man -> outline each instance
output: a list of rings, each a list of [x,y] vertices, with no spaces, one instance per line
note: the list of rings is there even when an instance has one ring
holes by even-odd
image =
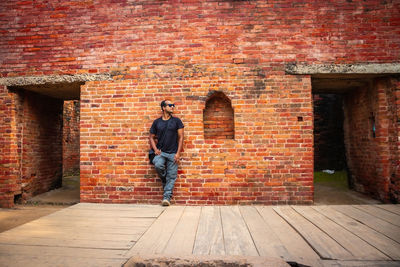
[[[149,135],[150,144],[156,155],[153,160],[153,163],[157,172],[163,183],[163,188],[164,190],[162,204],[164,206],[169,206],[174,186],[177,176],[178,165],[180,158],[180,154],[183,148],[184,130],[184,125],[180,119],[172,116],[175,106],[170,100],[163,100],[160,105],[162,112],[162,116],[154,121],[150,129],[150,137]],[[155,138],[158,140],[156,145]]]

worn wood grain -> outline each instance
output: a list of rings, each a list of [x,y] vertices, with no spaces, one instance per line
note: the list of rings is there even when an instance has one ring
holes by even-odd
[[[373,246],[392,259],[396,260],[400,260],[400,245],[393,240],[378,232],[358,221],[344,214],[339,212],[330,206],[315,206],[314,209],[315,209],[348,230]]]
[[[180,255],[198,254],[213,255],[237,254],[242,255],[260,255],[284,258],[285,261],[291,261],[310,266],[327,266],[341,264],[373,264],[389,266],[400,262],[400,244],[383,233],[373,229],[390,225],[397,229],[398,205],[355,206],[346,208],[364,215],[362,218],[352,218],[331,207],[318,206],[308,207],[231,206],[217,207],[213,206],[197,207],[171,206],[167,208],[159,206],[137,205],[108,205],[83,203],[20,226],[0,234],[0,266],[119,266],[131,256],[139,254]],[[368,216],[372,216],[374,225],[365,221]],[[325,258],[321,260],[316,251]],[[376,257],[382,257],[380,261],[375,261]],[[340,254],[348,252],[351,256]],[[372,260],[364,261],[365,257]]]
[[[334,205],[333,208],[346,215],[354,219],[359,221],[368,226],[392,239],[399,243],[400,243],[400,227],[387,222],[381,219],[356,208],[351,206],[345,205]]]
[[[176,227],[174,232],[169,240],[163,253],[169,255],[190,255],[192,254],[198,225],[201,211],[201,207],[193,207],[187,206],[185,209]]]
[[[384,204],[380,205],[373,205],[375,206],[388,211],[394,213],[398,215],[400,215],[400,205]]]
[[[292,226],[313,248],[322,258],[329,259],[352,259],[355,257],[351,253],[344,248],[338,243],[324,232],[291,208],[287,206],[280,206],[273,209]]]
[[[277,235],[272,229],[265,221],[255,207],[251,206],[241,206],[240,211],[246,223],[260,256],[277,257],[281,257],[285,259],[291,258],[286,248],[281,241]]]
[[[104,213],[105,215],[109,214],[114,217],[116,214],[120,214],[124,216],[148,217],[158,217],[166,208],[161,206],[155,205],[146,205],[112,204],[85,203],[80,203],[65,209],[56,212],[56,213],[60,212],[61,213],[66,212],[68,215],[70,211],[74,212],[70,214],[100,214]]]
[[[68,267],[83,266],[87,267],[112,266],[121,266],[127,259],[113,258],[101,258],[73,257],[74,256],[69,257],[61,256],[49,255],[45,257],[38,255],[24,255],[22,258],[20,255],[10,254],[3,255],[0,251],[0,266],[5,267],[48,267],[61,266]]]
[[[388,257],[374,247],[369,244],[350,231],[344,228],[332,220],[322,214],[318,212],[310,206],[293,206],[293,210],[294,209],[337,242],[354,256],[354,259],[365,260],[390,260]]]
[[[396,267],[400,266],[400,262],[398,261],[367,261],[357,260],[351,261],[331,260],[322,260],[323,266],[326,267],[337,267],[341,266],[346,267]]]
[[[64,247],[86,248],[109,249],[128,249],[133,246],[135,242],[132,240],[124,242],[112,240],[103,240],[81,239],[70,239],[67,237],[61,237],[57,239],[52,238],[40,237],[36,238],[36,237],[27,238],[24,236],[19,236],[21,235],[11,237],[6,235],[0,235],[0,244],[28,245],[41,246]]]
[[[122,219],[127,218],[125,219],[136,218],[156,218],[161,214],[163,210],[158,209],[154,211],[147,209],[142,209],[120,210],[94,210],[78,209],[74,209],[68,210],[64,209],[53,213],[49,215],[49,218],[58,217],[68,219],[69,217],[80,218],[92,218],[96,219],[100,217],[106,219],[112,219],[116,217]]]
[[[246,224],[243,219],[237,206],[225,206],[221,208],[221,214],[225,246],[227,255],[236,255],[255,256],[259,256],[258,252],[252,239]]]
[[[24,238],[44,238],[53,239],[76,240],[83,240],[104,241],[118,241],[122,243],[133,241],[137,241],[138,238],[143,234],[144,230],[134,235],[130,234],[105,234],[100,231],[98,232],[86,232],[82,231],[66,232],[56,232],[58,233],[42,230],[44,231],[34,231],[26,232],[28,231],[10,232],[12,233],[7,232],[2,234],[0,238],[2,237],[13,238],[17,238],[20,236],[24,236]]]
[[[299,263],[310,266],[320,266],[320,257],[298,233],[281,217],[275,212],[271,206],[256,206],[257,209],[264,220],[269,226],[272,230],[278,236],[282,243],[285,247],[289,254],[284,254],[289,258],[285,258],[285,260]]]
[[[399,215],[378,207],[379,206],[365,205],[354,205],[354,207],[368,213],[373,216],[377,217],[380,219],[400,227],[400,215]]]
[[[117,249],[106,249],[86,248],[82,248],[58,247],[52,246],[50,247],[24,245],[0,244],[0,254],[8,255],[12,255],[12,254],[24,256],[25,255],[32,255],[37,256],[46,257],[50,255],[70,257],[80,257],[105,259],[106,258],[126,258],[125,255],[126,249],[119,250]]]
[[[127,256],[139,255],[146,254],[158,254],[163,253],[164,250],[175,229],[178,222],[185,208],[184,206],[170,206],[160,215],[144,234],[128,252],[127,251]]]
[[[220,211],[220,207],[214,206],[204,206],[202,208],[195,242],[193,250],[193,254],[198,255],[225,255],[225,249],[223,235],[222,225]]]

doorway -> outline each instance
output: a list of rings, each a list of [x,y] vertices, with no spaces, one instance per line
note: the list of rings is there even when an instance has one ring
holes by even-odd
[[[14,97],[14,112],[15,130],[18,162],[18,177],[15,183],[14,202],[41,204],[70,204],[79,202],[79,104],[80,86],[84,83],[61,83],[54,84],[17,86],[7,87]],[[66,182],[65,176],[73,174],[66,172],[66,167],[74,157],[74,166],[68,169],[74,169],[74,192],[67,194],[69,198],[73,197],[73,201],[67,200],[60,203],[59,193],[64,193],[66,187],[71,188],[70,182]],[[67,112],[72,103],[72,112]],[[74,149],[74,153],[64,153]]]
[[[348,76],[344,77],[314,77],[312,81],[313,87],[314,129],[314,204],[372,204],[381,202],[371,198],[366,192],[356,187],[354,179],[359,172],[355,175],[352,171],[357,164],[352,164],[355,159],[355,155],[354,151],[362,151],[362,147],[358,148],[359,144],[355,141],[358,137],[362,139],[361,133],[351,132],[361,128],[368,128],[362,118],[367,112],[366,110],[370,104],[364,101],[360,97],[360,102],[351,102],[359,97],[358,92],[363,91],[368,99],[369,89],[371,86],[371,80],[366,77],[355,77]],[[358,114],[354,115],[355,109]],[[358,116],[356,120],[354,116]]]

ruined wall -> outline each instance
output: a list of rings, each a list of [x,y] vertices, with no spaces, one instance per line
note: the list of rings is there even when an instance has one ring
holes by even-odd
[[[80,165],[80,137],[79,133],[80,113],[80,103],[77,99],[72,101],[64,101],[63,118],[63,175],[66,176],[75,175],[79,175]]]
[[[0,169],[1,174],[0,185],[1,194],[0,203],[2,207],[13,207],[15,199],[25,200],[37,194],[43,193],[60,185],[61,181],[61,173],[62,151],[61,147],[62,129],[61,121],[62,101],[40,95],[19,89],[9,89],[4,86],[1,99],[3,102],[1,106],[2,115],[6,113],[4,117],[2,125],[1,146],[2,157]]]
[[[390,158],[389,157],[390,165],[390,169],[389,173],[390,177],[389,188],[389,200],[393,203],[400,203],[400,78],[393,78],[386,83],[385,91],[389,96],[387,100],[388,104],[389,120],[388,125]]]
[[[262,65],[268,72],[282,70],[279,66],[288,62],[331,63],[380,62],[399,62],[399,18],[400,4],[396,1],[367,0],[347,1],[294,1],[290,0],[260,1],[195,0],[167,1],[136,1],[122,0],[84,1],[23,1],[3,0],[0,9],[1,59],[0,72],[2,76],[115,72],[128,72],[134,76],[159,65],[178,65],[191,64],[195,71],[196,64],[217,64],[224,69],[224,64],[237,63]]]
[[[351,176],[351,182],[356,190],[362,192],[367,193],[385,202],[393,201],[398,203],[399,199],[398,183],[399,179],[398,165],[399,161],[398,139],[399,133],[397,127],[398,122],[396,117],[399,107],[396,98],[396,89],[391,79],[374,79],[369,86],[352,91],[345,96],[345,138],[348,163]]]
[[[21,138],[20,144],[21,148],[21,179],[20,183],[22,196],[23,199],[27,199],[32,196],[46,192],[57,187],[61,186],[62,164],[62,111],[63,101],[26,91],[18,92],[23,95],[23,104],[20,128],[21,132],[20,134]]]
[[[18,148],[16,130],[14,97],[5,86],[0,86],[0,155],[2,155],[0,159],[0,207],[12,207],[14,202],[14,192],[18,191],[16,182],[19,177],[19,165]]]
[[[165,98],[171,98],[176,104],[177,114],[185,125],[185,146],[174,196],[175,203],[184,204],[286,203],[311,203],[313,190],[312,119],[311,85],[309,77],[291,76],[275,76],[265,80],[265,90],[259,92],[253,81],[260,78],[250,73],[248,76],[189,77],[182,79],[155,79],[139,81],[133,80],[106,82],[90,82],[82,88],[81,105],[81,201],[100,202],[143,202],[158,203],[161,199],[161,184],[147,158],[149,128],[153,120],[160,116],[159,103]],[[208,93],[217,89],[231,99],[235,119],[234,123],[235,139],[204,139],[203,111]],[[294,96],[294,101],[288,96]]]
[[[114,81],[88,82],[81,90],[81,201],[102,202],[156,202],[161,198],[160,185],[151,166],[146,161],[148,127],[159,111],[159,102],[167,96],[177,102],[177,111],[186,126],[185,148],[174,199],[179,203],[210,204],[249,203],[312,203],[312,181],[313,160],[312,143],[312,103],[310,78],[306,76],[295,77],[284,73],[285,64],[296,62],[313,64],[320,63],[398,63],[400,46],[399,29],[400,4],[396,2],[371,0],[361,1],[217,1],[140,1],[120,0],[90,1],[18,1],[5,0],[0,7],[0,77],[78,74],[109,74]],[[234,113],[234,139],[204,140],[203,115],[207,97],[212,91],[221,91],[230,99]]]

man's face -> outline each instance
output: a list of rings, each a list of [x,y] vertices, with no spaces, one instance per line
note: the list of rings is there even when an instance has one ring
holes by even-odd
[[[174,104],[170,101],[166,101],[165,104],[166,102],[166,106],[164,108],[165,111],[171,114],[172,113],[174,112]]]

